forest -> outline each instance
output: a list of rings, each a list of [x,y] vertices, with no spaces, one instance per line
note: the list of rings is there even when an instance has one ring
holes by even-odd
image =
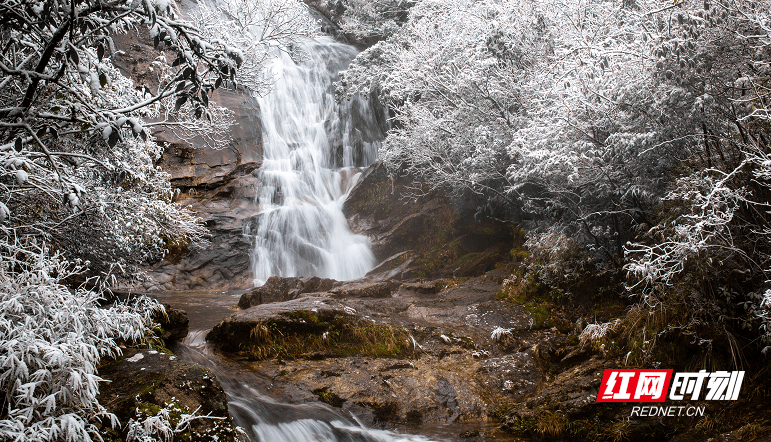
[[[207,245],[207,229],[194,212],[178,202],[168,173],[155,164],[163,150],[152,131],[163,127],[182,139],[199,139],[215,150],[228,139],[233,113],[209,99],[217,88],[267,94],[274,81],[266,66],[280,52],[301,59],[300,40],[320,36],[319,23],[307,14],[309,6],[324,11],[363,48],[335,85],[336,98],[342,102],[358,95],[372,97],[388,109],[390,128],[377,155],[391,176],[414,181],[412,199],[444,191],[462,218],[514,222],[527,233],[524,252],[511,258],[522,263],[504,283],[504,295],[514,298],[537,291],[557,305],[580,297],[579,282],[597,274],[630,308],[617,320],[587,324],[579,334],[581,342],[640,366],[677,363],[685,369],[754,369],[762,384],[771,342],[771,77],[771,3],[767,0],[378,0],[226,0],[199,3],[195,13],[182,16],[171,0],[0,0],[0,312],[0,439],[17,441],[102,440],[94,416],[117,423],[98,401],[100,360],[119,354],[121,344],[152,340],[153,315],[164,308],[149,296],[109,304],[110,287],[142,280],[144,269],[173,252]],[[153,88],[139,88],[113,64],[115,34],[145,32],[158,52],[152,66]],[[129,422],[129,440],[143,440],[151,426],[169,422]],[[188,416],[162,440],[171,440],[193,416]]]
[[[407,174],[424,183],[415,194],[441,188],[455,196],[459,207],[478,218],[496,217],[517,221],[529,234],[528,244],[541,281],[558,287],[586,264],[595,269],[613,269],[626,277],[624,290],[643,310],[667,317],[667,332],[685,335],[705,348],[708,361],[713,345],[729,345],[735,358],[767,353],[769,347],[768,218],[769,138],[769,3],[736,1],[668,1],[485,2],[441,1],[357,3],[342,18],[345,29],[378,41],[358,56],[337,87],[341,98],[356,92],[375,94],[391,111],[392,125],[379,157],[396,174]]]

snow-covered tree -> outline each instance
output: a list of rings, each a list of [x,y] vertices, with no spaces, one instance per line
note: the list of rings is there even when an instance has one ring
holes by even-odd
[[[269,90],[274,80],[272,73],[266,71],[266,62],[276,56],[276,51],[284,51],[294,55],[303,56],[296,51],[300,39],[317,36],[319,32],[319,24],[313,20],[304,3],[296,0],[223,0],[210,3],[204,1],[198,2],[198,9],[191,12],[191,21],[204,37],[212,41],[220,41],[232,48],[238,48],[239,54],[246,54],[234,80],[241,86],[246,87],[256,93],[263,93]]]
[[[442,187],[458,193],[476,194],[536,231],[559,231],[577,239],[605,261],[616,261],[623,256],[623,245],[634,236],[634,226],[651,223],[651,213],[671,182],[673,167],[693,155],[694,140],[707,131],[718,134],[727,120],[711,121],[708,97],[704,115],[695,107],[706,86],[697,71],[707,74],[711,50],[698,50],[695,36],[711,25],[696,14],[704,4],[681,2],[666,6],[658,2],[566,1],[554,2],[499,0],[476,2],[457,0],[422,1],[410,10],[409,21],[392,36],[362,53],[342,78],[341,97],[354,91],[375,91],[394,113],[394,126],[380,156],[392,170],[409,171],[435,187]]]
[[[69,256],[94,260],[95,269],[106,273],[127,262],[145,263],[162,255],[169,242],[198,240],[204,232],[192,214],[172,202],[168,177],[152,165],[161,151],[151,139],[146,119],[157,119],[164,100],[174,100],[176,109],[187,104],[197,118],[209,117],[208,94],[224,82],[232,82],[243,58],[237,50],[222,44],[205,44],[197,31],[176,15],[167,1],[82,1],[78,2],[2,0],[4,19],[0,25],[5,49],[0,65],[0,194],[3,206],[3,241],[11,242],[15,238],[49,241],[64,249]],[[109,58],[115,51],[110,34],[126,32],[140,25],[148,26],[157,47],[163,45],[176,56],[174,75],[153,93],[140,92],[111,65]]]
[[[22,441],[99,441],[95,417],[111,418],[96,400],[100,380],[95,370],[102,356],[117,354],[119,341],[143,340],[148,330],[148,315],[160,305],[146,299],[137,304],[100,308],[101,290],[115,283],[117,276],[133,276],[133,265],[157,261],[172,248],[200,241],[207,232],[192,212],[174,202],[168,174],[153,165],[162,152],[150,133],[153,127],[162,125],[184,138],[201,137],[214,147],[227,139],[231,113],[209,102],[212,91],[220,87],[234,87],[259,74],[257,67],[248,75],[238,73],[238,68],[248,65],[245,54],[257,37],[251,37],[245,44],[236,36],[245,29],[224,28],[216,35],[182,18],[170,0],[0,0],[0,164],[0,397],[0,439]],[[145,26],[159,54],[152,66],[157,78],[157,90],[139,89],[112,64],[114,34],[134,31]],[[279,47],[291,38],[293,31],[307,34],[308,30],[291,24],[264,37]],[[305,11],[299,2],[288,0],[281,2],[294,11]],[[291,23],[307,25],[311,20],[304,16]],[[267,8],[280,3],[262,2]]]
[[[768,227],[770,178],[768,97],[771,68],[768,60],[771,53],[771,2],[718,1],[713,3],[688,5],[672,13],[672,38],[657,51],[657,75],[662,83],[670,85],[677,94],[679,112],[672,123],[691,129],[683,141],[690,155],[680,166],[678,177],[665,196],[655,224],[640,240],[627,246],[628,263],[626,267],[648,304],[670,303],[671,292],[684,294],[676,301],[689,307],[688,323],[672,325],[681,329],[718,320],[733,330],[748,328],[759,332],[767,352],[771,340],[768,272],[771,268],[771,238]],[[712,339],[701,339],[705,345],[711,345]]]
[[[43,238],[62,248],[70,256],[91,260],[93,271],[107,274],[132,263],[153,262],[169,249],[200,240],[205,231],[190,212],[173,202],[167,175],[153,166],[161,151],[150,135],[151,128],[162,125],[184,139],[199,137],[213,147],[224,145],[232,119],[230,111],[209,103],[212,90],[224,86],[264,86],[263,55],[257,54],[254,45],[262,45],[266,54],[273,48],[284,48],[300,35],[311,35],[315,29],[304,5],[296,1],[226,2],[213,9],[202,6],[199,10],[218,16],[199,28],[201,12],[193,16],[198,22],[181,19],[173,3],[163,0],[78,1],[71,3],[58,0],[25,1],[1,0],[0,4],[5,12],[0,28],[5,47],[0,64],[0,198],[3,226],[10,231],[5,240],[15,237]],[[158,90],[139,89],[110,63],[115,50],[111,34],[133,31],[144,25],[158,50],[162,50],[152,66],[157,79]],[[259,61],[244,57],[244,53],[255,53]]]
[[[409,21],[394,35],[363,52],[343,75],[340,87],[341,96],[355,92],[376,93],[395,115],[392,129],[380,156],[392,170],[403,169],[430,184],[429,190],[442,187],[456,193],[495,198],[497,205],[515,206],[516,197],[506,194],[505,189],[511,186],[506,175],[509,163],[507,149],[513,132],[523,125],[526,94],[520,89],[550,44],[537,19],[539,13],[527,2],[432,1],[421,1],[409,10]]]
[[[342,76],[340,98],[357,91],[377,93],[393,114],[393,125],[380,156],[393,173],[409,173],[421,180],[420,191],[441,187],[473,202],[482,209],[504,214],[522,223],[533,234],[562,234],[576,240],[598,258],[618,268],[624,264],[647,302],[686,302],[695,312],[689,319],[710,322],[722,318],[769,333],[768,277],[769,263],[768,211],[769,88],[771,43],[769,1],[718,0],[661,2],[650,0],[482,0],[423,0],[410,9],[408,21],[387,38],[362,53]],[[672,293],[694,293],[678,300],[664,299]]]
[[[377,1],[355,0],[336,0],[340,4],[340,8],[344,10],[341,22],[342,29],[357,36],[372,40],[380,40],[390,37],[407,21],[410,8],[417,4],[420,0],[385,0]]]

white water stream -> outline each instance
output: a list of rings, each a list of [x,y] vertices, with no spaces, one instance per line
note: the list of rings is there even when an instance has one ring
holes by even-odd
[[[255,387],[265,384],[271,380],[261,378],[255,373],[241,369],[213,353],[204,339],[207,331],[192,331],[175,351],[184,360],[191,361],[209,367],[214,373],[227,394],[229,409],[235,423],[245,431],[252,442],[431,442],[424,436],[402,434],[390,431],[367,428],[361,425],[353,415],[342,410],[337,410],[322,404],[289,404],[281,403],[259,392]]]
[[[353,47],[339,43],[327,36],[307,42],[302,49],[306,55],[302,61],[296,63],[287,53],[281,53],[271,67],[276,81],[270,94],[258,98],[263,126],[264,158],[260,173],[261,188],[258,197],[261,212],[254,223],[248,224],[244,232],[253,237],[252,268],[256,285],[261,285],[271,276],[316,276],[345,280],[361,277],[375,265],[366,237],[350,232],[341,206],[358,178],[358,167],[368,166],[375,161],[382,137],[373,106],[361,97],[339,104],[335,102],[332,85],[339,71],[345,69],[358,52]]]

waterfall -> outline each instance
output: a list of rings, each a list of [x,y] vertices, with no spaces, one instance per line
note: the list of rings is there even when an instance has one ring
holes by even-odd
[[[264,160],[260,173],[261,187],[257,195],[261,213],[245,227],[245,233],[252,236],[254,245],[251,256],[255,285],[262,285],[269,276],[316,276],[347,280],[364,276],[375,264],[366,237],[352,233],[342,212],[342,204],[359,177],[358,167],[368,166],[376,160],[382,134],[373,105],[360,96],[341,104],[335,103],[333,85],[339,71],[345,69],[358,52],[352,47],[336,42],[330,36],[307,41],[300,50],[305,55],[299,63],[282,51],[272,64],[271,71],[276,80],[270,93],[258,99],[263,127]]]

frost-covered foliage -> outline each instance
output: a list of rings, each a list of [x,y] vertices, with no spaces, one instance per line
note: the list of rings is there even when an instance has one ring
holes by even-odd
[[[771,250],[768,207],[771,173],[768,97],[771,90],[771,1],[655,1],[559,0],[422,0],[411,8],[406,22],[385,39],[362,53],[342,76],[339,90],[341,99],[356,91],[376,93],[394,114],[393,125],[380,155],[392,174],[410,174],[425,183],[419,190],[441,188],[478,207],[476,215],[506,216],[519,222],[540,241],[559,234],[572,239],[601,263],[630,272],[632,287],[651,306],[660,302],[687,305],[693,314],[675,329],[694,331],[688,325],[722,322],[735,329],[748,328],[769,336],[768,291]]]
[[[579,341],[583,347],[584,345],[593,343],[602,339],[618,327],[621,321],[617,319],[609,322],[588,324],[581,332],[579,336]]]
[[[149,331],[150,315],[163,306],[147,298],[138,298],[132,305],[117,304],[105,309],[99,306],[100,294],[83,289],[71,290],[60,283],[80,268],[62,259],[61,255],[49,255],[47,250],[29,245],[25,248],[17,246],[1,250],[6,258],[0,264],[0,383],[3,413],[0,417],[0,439],[20,441],[80,441],[100,440],[94,418],[99,418],[106,424],[116,421],[97,401],[100,380],[95,370],[101,357],[119,355],[118,341],[142,341]]]
[[[710,99],[680,83],[666,80],[684,77],[672,69],[706,72],[710,54],[700,52],[691,34],[711,32],[709,22],[683,15],[704,5],[686,2],[666,7],[655,1],[630,2],[494,0],[475,2],[460,0],[423,0],[410,10],[409,21],[391,37],[362,53],[343,77],[341,93],[374,90],[397,116],[381,157],[393,171],[411,172],[433,185],[464,195],[478,195],[480,209],[501,212],[537,230],[559,231],[575,239],[605,261],[618,260],[636,225],[650,222],[650,215],[667,189],[673,165],[691,156],[710,110]],[[701,90],[706,86],[693,76],[684,81]],[[707,118],[708,130],[718,131]]]
[[[172,242],[186,244],[201,240],[206,231],[191,212],[172,201],[173,192],[169,182],[169,175],[153,165],[163,151],[150,137],[129,136],[144,131],[142,115],[137,114],[125,122],[130,128],[114,132],[123,140],[110,147],[108,141],[114,130],[109,124],[95,125],[99,130],[57,134],[51,147],[56,152],[37,152],[32,145],[0,150],[0,176],[5,178],[0,184],[0,193],[9,212],[8,221],[3,230],[5,241],[13,237],[39,237],[51,243],[71,257],[89,261],[93,272],[107,274],[126,274],[132,264],[152,262],[162,257]],[[104,62],[95,66],[112,80],[92,96],[93,104],[111,108],[131,106],[141,102],[143,96],[134,89],[132,81],[122,76],[111,64]],[[44,105],[50,110],[63,111],[70,105],[72,97],[54,94]],[[158,116],[158,105],[144,107],[143,112],[150,117]]]
[[[677,123],[689,122],[692,128],[690,137],[683,141],[691,155],[680,165],[681,171],[660,206],[656,222],[637,242],[626,247],[628,261],[626,268],[637,283],[635,289],[641,291],[647,304],[670,303],[671,293],[682,293],[677,301],[688,306],[690,324],[707,324],[718,320],[733,330],[748,329],[758,332],[762,339],[751,344],[771,344],[769,315],[771,308],[767,302],[771,265],[771,238],[769,228],[769,195],[771,172],[767,103],[771,66],[768,61],[771,54],[771,2],[715,2],[709,9],[693,7],[673,15],[673,33],[680,36],[679,47],[673,42],[659,49],[658,78],[673,87],[681,116]],[[713,340],[700,336],[696,341],[711,346]]]
[[[153,166],[162,151],[149,134],[152,126],[165,124],[206,134],[219,133],[230,124],[218,109],[208,109],[208,93],[225,81],[233,81],[238,61],[220,44],[201,51],[201,36],[188,23],[180,20],[166,2],[117,2],[76,1],[73,7],[57,0],[33,2],[1,0],[5,19],[0,24],[0,32],[6,45],[0,60],[0,196],[3,206],[1,242],[7,245],[18,239],[44,241],[73,259],[89,260],[92,274],[130,276],[131,265],[151,262],[162,257],[168,248],[200,240],[205,231],[193,214],[173,202],[169,176]],[[162,42],[169,52],[178,54],[157,91],[140,91],[111,64],[110,57],[116,51],[110,35],[129,31],[143,25],[148,26],[157,46]],[[162,112],[172,101],[178,109],[184,104],[192,109],[189,113],[207,123],[186,123],[178,118],[189,116],[178,112],[170,122]]]
[[[190,16],[193,23],[209,41],[222,43],[242,61],[235,78],[238,83],[257,93],[264,93],[269,90],[274,80],[272,73],[265,70],[268,61],[276,56],[278,51],[294,52],[300,39],[317,36],[320,31],[319,24],[313,20],[305,4],[297,0],[220,0],[213,2],[199,1],[197,10]]]
[[[522,91],[519,86],[526,81],[546,43],[532,6],[524,2],[421,1],[409,10],[409,20],[396,34],[360,54],[349,70],[343,73],[340,90],[341,96],[355,91],[376,93],[397,114],[392,129],[380,156],[392,170],[402,169],[423,179],[432,188],[447,188],[459,195],[467,194],[494,198],[493,204],[513,206],[515,201],[503,190],[511,186],[505,174],[509,163],[507,149],[512,134],[521,124]]]
[[[654,45],[641,33],[643,17],[607,2],[570,2],[564,3],[505,0],[477,2],[458,0],[422,1],[410,10],[410,19],[392,37],[363,52],[342,79],[341,92],[373,90],[396,112],[395,123],[381,156],[391,170],[411,172],[435,187],[447,188],[459,196],[478,196],[479,213],[502,213],[523,222],[538,219],[540,228],[558,229],[592,248],[595,254],[611,260],[620,255],[630,225],[652,207],[667,171],[660,152],[650,148],[659,137],[641,117],[645,103],[634,97],[635,107],[623,103],[637,93],[653,89],[646,53]],[[622,30],[607,24],[627,20]]]
[[[503,336],[512,336],[512,330],[514,329],[506,329],[499,326],[497,326],[491,333],[491,339],[496,342],[499,341],[505,337]]]
[[[341,23],[343,30],[364,38],[380,40],[393,35],[407,21],[409,9],[417,4],[420,0],[384,0],[378,1],[356,0],[338,0],[344,10]]]
[[[137,409],[137,419],[130,419],[126,426],[126,442],[171,442],[175,440],[175,436],[188,432],[191,422],[200,419],[208,419],[224,421],[228,418],[198,415],[200,407],[191,413],[173,399],[164,405],[156,414],[148,415]],[[207,435],[206,440],[217,440],[220,436],[216,433],[232,431],[231,427],[221,428],[217,426],[210,430],[213,434]],[[243,440],[237,428],[237,440]],[[190,438],[190,433],[185,435]]]
[[[559,233],[548,233],[528,238],[524,245],[531,252],[527,260],[530,271],[534,272],[541,282],[555,287],[564,282],[581,276],[583,267],[590,265],[590,259],[575,240]]]

